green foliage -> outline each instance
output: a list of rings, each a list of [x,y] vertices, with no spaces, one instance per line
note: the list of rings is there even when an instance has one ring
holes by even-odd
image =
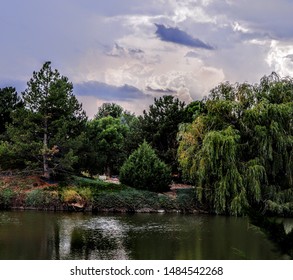
[[[162,160],[171,167],[173,172],[177,172],[177,152],[178,144],[176,135],[177,135],[179,124],[186,122],[186,118],[185,103],[174,97],[169,95],[154,99],[154,104],[150,106],[148,111],[144,111],[142,117],[140,117],[141,127],[142,133],[142,137],[153,147],[160,158]]]
[[[90,188],[80,188],[78,191],[79,194],[85,201],[90,202],[92,201],[92,192]]]
[[[170,177],[170,170],[165,163],[160,160],[157,156],[155,152],[150,146],[150,145],[145,142],[140,145],[138,149],[133,152],[123,165],[120,170],[120,181],[125,184],[135,188],[140,189],[158,192],[164,191],[168,190],[171,182]]]
[[[191,212],[194,210],[198,209],[198,207],[196,199],[196,194],[194,189],[184,189],[180,190],[181,189],[177,190],[177,197],[176,202],[178,206],[177,207],[184,212]]]
[[[25,200],[25,204],[26,206],[39,207],[43,207],[45,204],[45,194],[43,190],[39,189],[35,189],[27,193]]]
[[[127,157],[135,150],[138,148],[141,143],[143,143],[144,139],[140,118],[137,117],[133,115],[124,115],[122,118],[122,122],[123,124],[124,122],[128,129],[124,142],[124,149],[126,153]]]
[[[123,189],[126,187],[122,184],[117,184],[109,182],[106,182],[98,179],[94,179],[81,177],[74,176],[70,182],[70,185],[73,185],[79,188],[90,188],[92,192],[101,191],[108,190],[106,191],[119,190]]]
[[[131,212],[137,209],[145,207],[150,207],[148,202],[149,198],[146,197],[144,193],[137,191],[133,189],[127,189],[119,191],[104,191],[96,193],[94,200],[94,207],[96,210],[103,209],[113,209],[115,210],[124,209]]]
[[[19,109],[24,105],[18,96],[17,93],[13,87],[7,87],[0,89],[0,157],[1,161],[0,162],[0,168],[3,169],[16,168],[23,167],[19,162],[18,157],[13,150],[9,142],[9,138],[7,135],[7,126],[12,123],[12,114],[15,110]]]
[[[69,203],[76,203],[78,202],[85,203],[92,206],[93,211],[124,211],[131,212],[143,209],[147,211],[152,211],[160,209],[167,209],[165,210],[177,209],[177,202],[174,200],[164,195],[158,194],[151,192],[135,189],[122,184],[117,184],[81,177],[75,177],[70,182],[69,186],[63,187],[60,191],[61,201]]]
[[[84,136],[83,132],[85,125],[86,118],[85,114],[77,100],[73,94],[73,87],[66,77],[60,75],[57,70],[51,70],[51,62],[46,62],[39,72],[34,72],[32,77],[28,83],[28,87],[22,95],[24,103],[24,107],[17,110],[12,114],[13,123],[9,125],[7,132],[11,143],[13,152],[23,161],[24,165],[32,167],[38,166],[44,168],[44,176],[48,177],[52,173],[68,172],[73,170],[73,166],[78,160],[77,153],[82,144],[82,140]]]
[[[23,160],[24,159],[19,158],[18,154],[14,148],[14,147],[12,144],[7,141],[0,141],[0,169],[4,170],[13,169],[21,169],[25,167]]]
[[[86,131],[86,135],[82,150],[80,154],[79,161],[80,170],[88,173],[92,176],[98,174],[105,174],[109,176],[113,174],[118,174],[120,168],[124,161],[131,153],[142,142],[141,137],[139,122],[137,117],[129,112],[124,110],[121,106],[114,103],[104,103],[99,109],[94,119],[87,123]]]
[[[59,195],[57,191],[49,191],[42,189],[34,189],[28,192],[27,191],[24,201],[24,205],[22,206],[28,207],[32,207],[41,209],[54,207],[56,206],[60,206],[60,200]]]
[[[185,121],[186,123],[190,123],[195,120],[198,116],[206,113],[206,107],[204,102],[202,101],[197,100],[188,104],[185,108],[186,119]]]
[[[93,200],[93,193],[91,189],[92,188],[86,187],[69,186],[67,187],[62,189],[59,194],[62,202],[68,205],[75,204],[79,204],[80,206],[91,205]]]
[[[90,209],[95,212],[96,211],[136,212],[134,211],[151,212],[161,210],[172,211],[193,212],[198,206],[194,194],[194,189],[178,190],[176,197],[170,195],[135,189],[122,184],[117,184],[86,178],[73,176],[70,180],[65,183],[56,185],[56,184],[43,187],[37,187],[34,180],[22,177],[11,179],[7,182],[0,182],[0,209],[8,209],[12,207],[19,207],[56,210],[57,209],[79,210]]]
[[[101,191],[97,192],[94,196],[93,209],[95,211],[102,210],[123,211],[132,212],[143,209],[147,211],[153,211],[161,209],[169,210],[177,208],[176,201],[175,201],[166,196],[162,195],[158,195],[152,192],[138,190],[131,188],[127,187],[123,189],[119,189],[111,191]]]
[[[103,103],[98,109],[98,111],[94,118],[97,119],[99,119],[110,116],[114,118],[121,118],[124,112],[123,108],[119,105],[115,103]]]
[[[12,189],[8,188],[3,188],[5,189],[0,189],[0,208],[5,209],[10,208],[12,205],[13,200],[16,196],[16,194]]]
[[[288,78],[282,79],[274,74],[263,78],[259,85],[238,84],[234,85],[224,83],[212,90],[210,95],[205,102],[206,112],[198,117],[190,124],[181,125],[178,135],[179,144],[178,157],[184,177],[197,186],[198,200],[213,212],[237,215],[243,214],[248,204],[253,205],[262,201],[273,201],[277,203],[281,193],[285,190],[292,189],[293,185],[293,178],[292,174],[293,166],[293,81]],[[293,197],[292,192],[287,192],[286,204]]]
[[[3,138],[3,135],[6,131],[6,126],[12,122],[12,120],[11,113],[17,109],[23,106],[23,104],[20,100],[14,87],[7,87],[5,88],[0,89],[0,139]]]
[[[87,151],[86,155],[84,169],[92,175],[99,173],[101,174],[105,173],[109,176],[114,173],[118,172],[120,167],[125,159],[126,157],[124,146],[124,140],[128,130],[127,126],[125,124],[121,123],[120,119],[116,119],[110,116],[102,118],[93,120],[88,122],[87,129]]]
[[[62,196],[62,201],[66,203],[76,203],[81,202],[82,198],[78,193],[76,190],[72,189],[65,189],[64,191],[63,189]]]
[[[288,256],[292,259],[293,257],[293,229],[286,233],[285,227],[283,223],[271,218],[265,217],[253,209],[249,209],[248,212],[249,217],[252,224],[260,228],[260,229],[267,237],[271,242],[273,242],[279,252]]]
[[[0,169],[43,169],[43,175],[48,178],[53,174],[58,176],[83,171],[93,175],[97,173],[116,174],[120,173],[121,181],[136,188],[154,191],[167,191],[170,181],[170,173],[178,171],[177,158],[184,178],[195,186],[194,201],[184,194],[178,197],[177,205],[183,206],[185,200],[191,209],[193,204],[215,213],[241,215],[246,207],[263,203],[270,214],[292,215],[293,188],[293,80],[289,78],[281,78],[274,73],[261,79],[259,84],[251,85],[247,83],[237,84],[223,83],[211,90],[209,97],[201,101],[195,101],[187,105],[172,96],[164,96],[154,100],[154,104],[138,118],[131,114],[115,103],[105,103],[100,107],[94,120],[88,122],[85,113],[73,94],[73,85],[56,70],[51,69],[51,62],[46,62],[38,72],[34,72],[20,101],[14,87],[0,89]],[[111,185],[101,182],[84,182],[79,182],[74,200],[90,201],[98,192],[106,190],[115,196],[116,191],[126,191],[124,186]],[[58,204],[58,190],[45,190],[32,191],[27,195],[26,202],[30,206],[53,201]],[[10,200],[10,192],[2,194],[2,205],[7,205]],[[158,205],[173,205],[170,201],[163,196]]]

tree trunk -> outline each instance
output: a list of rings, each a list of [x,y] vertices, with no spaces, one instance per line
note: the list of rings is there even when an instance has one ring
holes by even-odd
[[[107,165],[105,172],[106,175],[109,179],[111,176],[111,169],[109,165]]]
[[[47,179],[51,178],[50,177],[50,174],[48,162],[48,118],[49,117],[45,116],[44,121],[44,128],[43,145],[43,176]]]

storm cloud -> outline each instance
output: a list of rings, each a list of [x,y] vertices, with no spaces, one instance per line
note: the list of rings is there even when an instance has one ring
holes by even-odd
[[[67,0],[62,1],[52,0],[48,2],[32,0],[25,1],[2,1],[1,11],[0,78],[0,87],[13,86],[20,92],[24,90],[33,72],[39,70],[44,61],[50,60],[62,75],[67,76],[74,86],[74,90],[89,116],[93,116],[102,102],[117,102],[127,110],[140,113],[153,102],[153,97],[163,94],[171,94],[189,102],[207,95],[212,88],[224,81],[257,83],[261,77],[274,71],[283,76],[293,76],[293,19],[292,15],[293,1],[253,0],[242,1],[230,0],[222,1],[200,0],[159,0],[139,1],[127,0],[89,1]]]
[[[190,47],[199,48],[210,50],[211,50],[215,49],[210,45],[205,43],[199,39],[193,37],[184,31],[181,30],[177,28],[169,27],[164,26],[166,25],[160,24],[155,24],[157,28],[156,33],[157,36],[163,41],[170,42]]]
[[[148,91],[157,93],[166,94],[168,95],[171,94],[177,93],[177,91],[169,88],[152,88],[151,86],[147,86],[146,89]]]
[[[146,95],[136,87],[126,84],[122,86],[115,86],[100,82],[94,81],[82,82],[84,83],[75,84],[74,89],[77,94],[83,96],[94,96],[100,99],[109,101],[114,99],[117,100],[124,101],[136,99],[142,99],[146,97]]]

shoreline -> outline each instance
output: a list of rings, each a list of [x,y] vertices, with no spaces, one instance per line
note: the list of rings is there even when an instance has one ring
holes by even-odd
[[[108,209],[105,208],[101,209],[93,209],[89,207],[82,209],[75,209],[71,207],[63,207],[59,208],[53,207],[47,207],[43,208],[37,207],[27,207],[21,206],[19,207],[13,207],[4,209],[0,209],[0,213],[2,211],[23,211],[54,212],[69,212],[73,213],[74,212],[78,213],[82,212],[89,213],[129,213],[129,214],[134,213],[145,213],[162,214],[169,213],[190,214],[209,214],[209,213],[202,211],[197,210],[189,211],[183,211],[175,209],[170,210],[160,209],[155,209],[145,208],[137,209],[133,211],[131,211],[125,208],[115,209],[112,208]]]
[[[0,177],[0,210],[18,210],[22,211],[27,210],[45,211],[84,212],[141,213],[194,213],[205,212],[197,207],[194,197],[194,190],[192,186],[180,184],[173,184],[168,192],[162,193],[157,193],[131,188],[125,185],[115,182],[108,182],[86,178],[78,177],[74,177],[70,180],[63,182],[48,183],[38,176],[34,175],[25,177],[10,176]]]

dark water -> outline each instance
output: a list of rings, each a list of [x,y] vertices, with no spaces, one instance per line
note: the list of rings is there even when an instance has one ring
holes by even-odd
[[[35,260],[56,259],[153,259],[180,259],[184,260],[193,259],[256,259],[281,259],[285,257],[278,254],[270,242],[254,227],[249,224],[246,218],[225,217],[200,215],[162,214],[146,214],[120,215],[108,214],[98,215],[79,213],[16,212],[0,212],[0,259],[31,259]],[[293,223],[291,219],[286,222],[289,228]]]

